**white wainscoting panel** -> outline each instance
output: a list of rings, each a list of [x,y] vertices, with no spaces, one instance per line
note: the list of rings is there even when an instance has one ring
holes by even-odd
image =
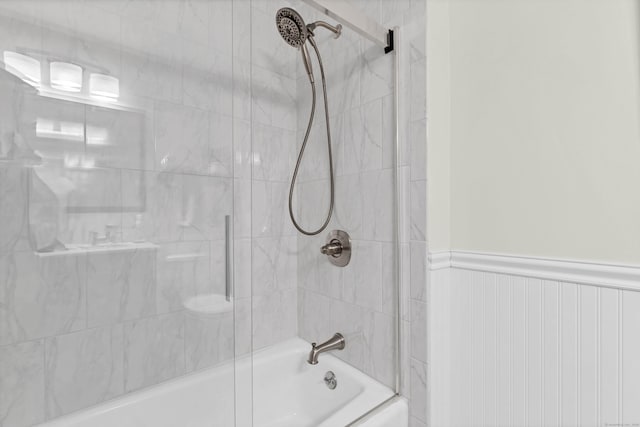
[[[437,427],[460,426],[586,426],[640,425],[640,293],[632,278],[640,277],[638,268],[595,265],[548,260],[549,269],[545,269],[545,260],[535,259],[529,265],[526,258],[473,255],[471,264],[469,255],[452,252],[448,266],[441,262],[432,264],[429,279],[429,327],[430,425]],[[589,271],[597,271],[596,277],[589,277]],[[441,253],[436,258],[445,259]]]

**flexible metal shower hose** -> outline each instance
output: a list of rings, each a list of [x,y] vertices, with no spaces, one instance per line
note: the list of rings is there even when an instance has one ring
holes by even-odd
[[[330,202],[328,214],[322,226],[318,229],[314,231],[308,231],[304,229],[297,223],[293,210],[293,198],[294,188],[300,166],[309,137],[313,122],[315,113],[316,98],[317,98],[315,85],[313,81],[310,81],[312,90],[312,106],[309,121],[298,157],[292,178],[289,194],[289,214],[293,224],[297,230],[303,234],[311,236],[319,234],[326,228],[330,221],[334,207],[335,186],[334,181],[330,127],[325,74],[321,57],[318,48],[312,36],[308,38],[317,56],[320,68],[323,89],[327,137],[327,144],[329,160],[330,184]]]

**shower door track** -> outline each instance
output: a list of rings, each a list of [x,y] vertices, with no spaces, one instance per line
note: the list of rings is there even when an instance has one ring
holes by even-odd
[[[371,415],[389,405],[397,399],[401,397],[399,393],[395,393],[394,395],[388,398],[354,420],[344,427],[356,427],[360,422],[365,420]]]

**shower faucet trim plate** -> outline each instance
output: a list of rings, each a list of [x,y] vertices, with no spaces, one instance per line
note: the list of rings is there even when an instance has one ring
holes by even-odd
[[[328,257],[329,261],[334,265],[340,267],[344,267],[348,265],[350,261],[352,248],[351,247],[350,237],[347,232],[340,230],[332,230],[327,236],[326,241],[327,243],[321,247],[320,252]]]

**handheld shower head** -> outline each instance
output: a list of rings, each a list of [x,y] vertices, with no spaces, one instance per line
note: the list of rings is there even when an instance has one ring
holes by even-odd
[[[297,48],[301,47],[305,42],[308,36],[308,31],[303,19],[294,9],[284,7],[277,11],[276,18],[276,22],[279,33],[288,44]]]
[[[307,26],[301,16],[294,10],[290,8],[281,8],[276,14],[276,24],[279,32],[287,44],[300,49],[309,79],[312,93],[312,103],[309,121],[298,157],[289,188],[289,215],[293,224],[297,230],[306,235],[316,235],[325,229],[329,223],[332,216],[334,205],[335,189],[331,143],[330,121],[328,105],[325,73],[319,50],[314,38],[314,31],[316,27],[323,27],[333,32],[338,37],[342,29],[341,25],[333,26],[321,21],[315,22]],[[324,99],[325,121],[327,136],[327,145],[329,161],[330,186],[331,192],[329,210],[322,226],[314,231],[305,230],[296,221],[293,209],[293,197],[295,184],[300,166],[313,123],[317,98],[311,62],[307,46],[307,39],[313,48],[317,57],[321,76]]]
[[[311,84],[314,84],[314,79],[310,57],[305,43],[310,34],[301,16],[295,10],[284,7],[277,11],[276,18],[276,22],[279,33],[288,44],[301,50],[304,64]]]

